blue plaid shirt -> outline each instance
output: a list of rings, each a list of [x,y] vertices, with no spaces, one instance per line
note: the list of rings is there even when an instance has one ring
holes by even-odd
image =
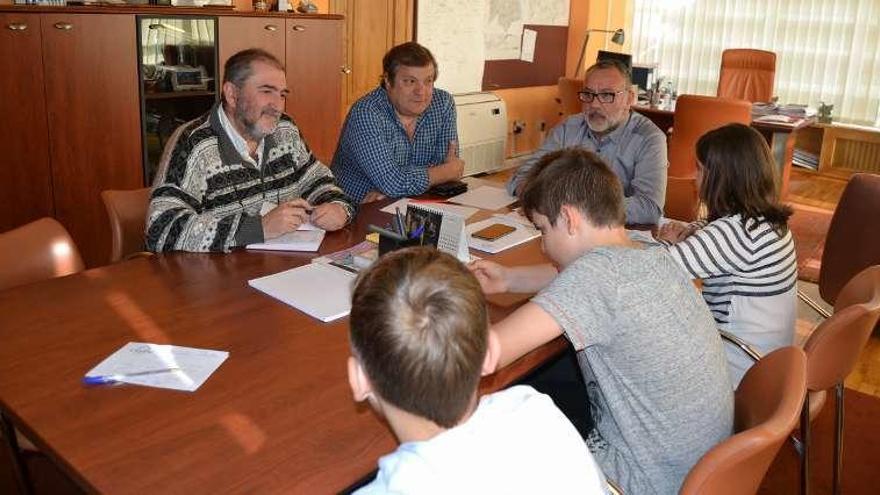
[[[450,93],[434,88],[431,102],[424,114],[418,117],[413,140],[409,140],[384,89],[379,87],[358,100],[349,111],[332,163],[332,170],[340,187],[354,200],[360,202],[369,191],[375,190],[393,198],[422,194],[427,190],[429,185],[427,168],[442,163],[445,159],[449,142],[457,139],[456,115],[454,103]]]

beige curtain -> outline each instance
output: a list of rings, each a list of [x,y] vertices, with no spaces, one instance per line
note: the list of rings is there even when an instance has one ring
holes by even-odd
[[[679,93],[715,95],[722,51],[727,48],[754,48],[773,51],[777,54],[775,93],[782,103],[801,103],[816,107],[820,101],[834,104],[834,121],[880,126],[880,0],[634,0],[632,51],[635,63],[658,65],[658,75],[670,78]]]

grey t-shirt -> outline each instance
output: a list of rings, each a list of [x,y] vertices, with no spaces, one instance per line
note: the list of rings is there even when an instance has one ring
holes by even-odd
[[[591,250],[565,268],[533,301],[555,318],[576,350],[587,387],[596,428],[588,439],[588,444],[606,476],[618,482],[627,494],[676,494],[687,473],[705,452],[733,432],[733,395],[721,342],[713,318],[698,291],[663,247],[655,246],[642,248],[604,247]]]

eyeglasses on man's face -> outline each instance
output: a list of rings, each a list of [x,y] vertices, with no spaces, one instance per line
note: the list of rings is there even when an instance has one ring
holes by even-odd
[[[580,101],[587,103],[592,103],[596,98],[601,103],[613,103],[617,95],[625,92],[625,90],[621,90],[616,92],[598,92],[598,93],[586,90],[582,90],[577,93]]]

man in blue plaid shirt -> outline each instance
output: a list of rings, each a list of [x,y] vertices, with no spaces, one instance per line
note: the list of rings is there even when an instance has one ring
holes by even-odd
[[[460,179],[465,163],[458,157],[456,115],[453,99],[450,94],[433,86],[437,76],[437,64],[429,50],[415,42],[408,42],[392,48],[383,59],[383,75],[381,85],[358,100],[349,111],[332,164],[332,169],[340,187],[355,201],[368,202],[389,197],[393,198],[423,194],[431,185]]]

